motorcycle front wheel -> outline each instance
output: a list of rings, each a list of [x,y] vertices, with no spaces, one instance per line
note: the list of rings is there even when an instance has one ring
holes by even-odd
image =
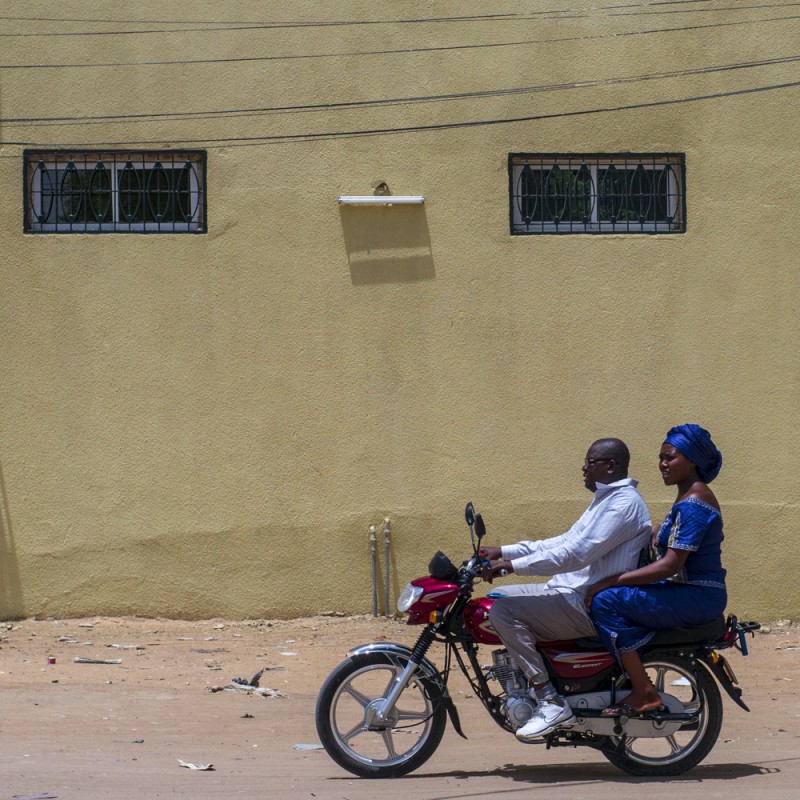
[[[721,728],[723,713],[722,701],[717,685],[706,669],[700,665],[694,666],[680,657],[651,655],[644,658],[645,667],[659,693],[672,695],[680,700],[686,712],[697,712],[695,719],[688,721],[671,735],[655,738],[622,736],[612,738],[613,747],[602,751],[610,762],[630,775],[663,777],[682,774],[699,764],[708,754],[716,742]]]
[[[429,759],[440,743],[446,726],[446,710],[442,690],[432,678],[419,674],[413,677],[400,696],[393,710],[384,721],[377,721],[375,713],[407,662],[393,654],[374,652],[350,657],[333,670],[321,688],[316,705],[316,725],[320,740],[330,757],[345,770],[363,778],[385,778],[398,777],[416,769]]]

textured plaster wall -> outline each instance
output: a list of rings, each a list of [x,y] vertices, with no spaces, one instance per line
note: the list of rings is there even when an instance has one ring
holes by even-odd
[[[662,74],[771,59],[793,52],[797,23],[780,22],[781,8],[730,10],[731,3],[692,4],[664,15],[651,3],[613,10],[580,0],[551,15],[548,4],[469,2],[319,3],[88,3],[9,0],[4,6],[2,64],[30,67],[0,70],[0,342],[0,616],[110,614],[271,617],[372,609],[368,526],[392,519],[391,600],[440,547],[459,560],[468,548],[462,506],[470,498],[484,514],[493,543],[562,532],[589,502],[579,472],[587,445],[597,436],[621,435],[634,451],[632,470],[656,519],[673,499],[656,472],[656,454],[668,427],[692,419],[711,429],[726,461],[715,488],[723,507],[732,612],[766,618],[800,616],[794,569],[798,528],[798,283],[796,87],[660,105],[656,103],[783,84],[793,79],[791,63],[671,76]],[[156,141],[136,147],[200,146],[208,151],[208,235],[22,235],[22,144],[59,147]],[[685,152],[688,233],[674,236],[510,237],[508,229],[508,152]],[[9,120],[319,105],[325,110],[47,125]],[[425,206],[360,209],[338,206],[340,194],[367,194],[382,180],[397,194],[425,194]],[[529,121],[383,135],[270,142],[262,137],[400,128],[522,118]],[[342,108],[343,102],[493,91],[488,97]],[[249,23],[378,21],[382,24],[245,28]],[[499,14],[518,18],[406,23],[402,20]],[[496,90],[557,85],[560,90],[497,94]],[[43,37],[57,31],[117,34]]]

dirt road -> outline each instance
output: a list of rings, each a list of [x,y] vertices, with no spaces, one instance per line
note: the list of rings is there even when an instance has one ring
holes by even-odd
[[[381,639],[411,643],[417,630],[387,619],[321,617],[291,621],[204,622],[100,618],[81,620],[13,622],[0,627],[0,799],[39,796],[74,800],[176,798],[315,798],[319,800],[493,798],[594,799],[645,794],[657,798],[796,798],[800,781],[800,627],[779,624],[752,640],[750,657],[730,656],[753,713],[746,714],[725,697],[725,720],[719,742],[706,761],[688,775],[668,781],[631,778],[619,772],[595,752],[522,745],[495,726],[460,679],[451,685],[468,741],[462,740],[449,728],[437,754],[415,774],[392,781],[362,781],[339,769],[317,745],[313,713],[317,688],[351,646]],[[236,678],[250,678],[264,667],[260,685],[275,691],[275,697],[216,689]],[[194,770],[179,764],[213,765],[213,770]],[[77,659],[120,661],[112,664],[88,663]]]

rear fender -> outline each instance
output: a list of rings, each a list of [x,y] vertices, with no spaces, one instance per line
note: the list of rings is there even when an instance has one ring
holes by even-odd
[[[713,649],[706,652],[697,654],[699,658],[707,666],[722,687],[735,703],[745,710],[749,712],[749,708],[742,699],[742,689],[736,685],[736,678],[732,669],[725,658]]]

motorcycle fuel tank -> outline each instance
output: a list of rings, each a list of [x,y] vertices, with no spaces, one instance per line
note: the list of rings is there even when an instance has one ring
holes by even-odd
[[[481,644],[497,645],[502,644],[501,640],[490,623],[489,614],[493,599],[486,597],[471,599],[464,612],[465,625],[475,640]]]

